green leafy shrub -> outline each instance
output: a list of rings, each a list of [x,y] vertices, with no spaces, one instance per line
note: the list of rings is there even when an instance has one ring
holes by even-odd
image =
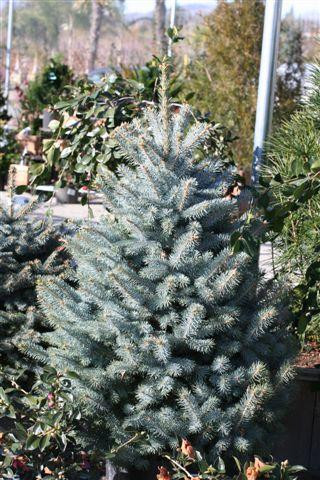
[[[24,378],[23,371],[14,377],[2,374],[0,392],[0,427],[1,433],[0,470],[3,478],[11,478],[15,475],[19,476],[20,480],[48,479],[66,479],[79,478],[93,480],[102,476],[104,464],[104,459],[96,453],[83,450],[76,437],[76,432],[84,428],[85,421],[82,417],[81,413],[74,403],[69,376],[58,374],[52,367],[46,367],[32,387],[26,390],[22,378]]]
[[[18,475],[20,480],[32,480],[39,479],[92,480],[101,479],[106,469],[106,460],[113,460],[122,449],[143,439],[144,434],[139,432],[135,433],[123,444],[115,444],[107,451],[100,452],[93,443],[84,450],[81,443],[81,438],[86,435],[90,420],[84,416],[75,403],[70,379],[78,378],[74,372],[59,373],[53,368],[48,366],[40,370],[33,384],[29,387],[25,387],[25,373],[22,369],[13,376],[0,368],[0,447],[0,471],[3,478],[14,478]]]
[[[76,398],[99,431],[99,436],[92,437],[98,445],[107,440],[125,442],[130,431],[143,430],[148,434],[148,443],[123,450],[121,461],[131,463],[175,445],[177,436],[187,436],[214,458],[217,454],[249,453],[259,446],[268,448],[277,422],[285,405],[293,372],[290,363],[293,354],[292,339],[287,330],[286,316],[278,291],[262,280],[247,254],[232,255],[229,238],[238,225],[236,203],[226,197],[233,175],[223,161],[208,155],[195,159],[194,155],[205,142],[211,125],[193,120],[188,105],[177,109],[169,105],[163,79],[160,112],[157,107],[147,109],[142,117],[116,129],[114,135],[123,153],[136,168],[123,166],[118,169],[118,177],[110,173],[104,184],[107,213],[100,223],[86,226],[70,242],[69,246],[77,264],[78,291],[56,278],[42,279],[38,292],[42,310],[55,331],[42,336],[51,346],[43,355],[59,369],[69,368],[76,371],[80,378],[73,383]]]
[[[132,68],[123,68],[121,75],[131,87],[135,87],[136,91],[140,92],[140,100],[159,102],[158,93],[158,83],[160,75],[161,65],[159,61],[154,59],[141,66],[135,66]],[[183,80],[181,78],[181,72],[178,72],[171,75],[169,82],[170,97],[176,100],[182,97],[183,99],[183,94],[185,87]]]
[[[45,163],[32,166],[31,173],[34,181],[38,182],[44,172],[49,169],[54,172],[54,178],[60,185],[64,185],[67,181],[71,181],[76,187],[92,184],[92,179],[96,179],[97,175],[114,168],[123,159],[110,134],[115,127],[126,121],[130,121],[136,113],[138,108],[129,92],[129,87],[123,79],[115,74],[101,83],[93,85],[85,80],[79,81],[75,87],[70,91],[67,99],[56,103],[55,109],[58,119],[51,122],[50,127],[53,132],[52,138],[45,141],[44,145]]]
[[[320,195],[319,191],[320,153],[319,137],[320,125],[318,115],[320,104],[320,68],[316,67],[313,76],[313,90],[301,110],[292,116],[273,137],[269,151],[268,162],[264,176],[269,190],[270,205],[269,209],[272,216],[272,225],[279,225],[281,232],[274,243],[280,253],[279,264],[281,271],[290,276],[293,289],[293,310],[296,315],[299,334],[305,332],[316,336],[320,341],[320,255],[319,229],[320,221]]]

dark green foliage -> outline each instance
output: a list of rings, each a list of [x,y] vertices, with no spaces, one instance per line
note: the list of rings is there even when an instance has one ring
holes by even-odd
[[[152,101],[159,102],[158,93],[158,84],[160,73],[160,65],[158,60],[155,59],[142,66],[136,66],[132,68],[124,68],[122,72],[122,77],[127,83],[129,88],[131,87],[132,94],[135,94],[134,86],[139,95],[134,95],[136,99],[142,101]],[[179,73],[175,73],[171,75],[169,84],[170,96],[173,100],[176,100],[182,96],[185,89],[185,86]]]
[[[169,104],[163,79],[160,107],[146,108],[143,117],[116,128],[113,137],[134,168],[122,165],[114,176],[111,172],[105,180],[104,188],[107,211],[100,223],[84,226],[70,242],[69,247],[77,264],[78,290],[71,288],[58,278],[43,279],[37,288],[42,309],[54,331],[43,336],[51,346],[38,357],[53,363],[57,368],[75,370],[80,377],[73,382],[76,398],[92,421],[88,427],[86,439],[104,447],[115,441],[123,443],[136,431],[147,431],[146,443],[122,451],[121,461],[133,464],[144,457],[176,447],[177,438],[186,437],[205,450],[210,458],[236,452],[242,456],[260,447],[269,448],[273,432],[289,394],[289,384],[292,377],[292,339],[287,329],[287,317],[277,290],[263,281],[249,256],[243,253],[232,255],[229,238],[239,224],[236,203],[228,198],[228,190],[234,179],[233,170],[226,168],[225,159],[210,154],[196,156],[205,146],[211,125],[195,120],[188,105],[177,108]]]
[[[3,376],[0,371],[0,425],[1,432],[0,471],[4,478],[11,478],[15,475],[19,475],[19,480],[50,479],[82,479],[94,480],[100,478],[104,471],[104,458],[96,452],[84,452],[76,437],[76,431],[85,428],[85,420],[74,403],[69,376],[58,374],[53,368],[47,367],[41,373],[32,386],[26,390],[23,381],[23,372],[13,377]]]
[[[41,278],[48,275],[56,275],[66,277],[68,273],[67,264],[56,228],[44,220],[37,220],[29,215],[33,205],[14,211],[12,207],[7,209],[0,205],[0,326],[1,330],[0,347],[0,361],[2,366],[7,366],[11,368],[18,368],[31,364],[29,360],[20,352],[32,347],[37,340],[42,329],[39,324],[39,313],[37,305],[36,290],[37,281]]]
[[[320,150],[319,139],[320,125],[318,112],[320,107],[320,69],[318,65],[315,70],[313,76],[313,90],[301,110],[293,115],[288,122],[283,124],[280,130],[276,133],[271,142],[265,176],[270,181],[269,188],[269,194],[271,198],[271,206],[272,222],[281,226],[281,233],[275,244],[281,253],[279,261],[281,270],[290,276],[293,287],[293,309],[297,319],[299,333],[304,333],[307,326],[307,333],[315,335],[320,341],[320,272],[319,268],[320,256],[319,228],[320,222],[320,185],[319,181],[320,163]]]
[[[33,134],[37,133],[42,124],[41,116],[44,109],[48,109],[54,105],[66,92],[66,86],[72,83],[73,79],[73,74],[69,67],[65,64],[60,62],[59,58],[52,58],[44,67],[34,80],[30,81],[25,91],[21,102],[22,114],[22,121],[25,126],[30,126]]]

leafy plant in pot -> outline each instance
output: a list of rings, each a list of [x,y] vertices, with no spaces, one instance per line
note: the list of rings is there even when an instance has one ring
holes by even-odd
[[[22,93],[21,103],[22,113],[21,119],[22,127],[30,126],[32,135],[38,135],[42,124],[43,110],[52,108],[57,101],[67,93],[67,86],[74,82],[73,72],[66,64],[62,63],[58,56],[50,59],[48,63],[43,68],[40,73],[36,75],[35,79],[29,82],[26,89]]]
[[[113,129],[125,122],[131,122],[135,117],[140,116],[147,105],[158,101],[158,95],[156,91],[159,64],[156,60],[148,63],[145,67],[138,68],[119,74],[114,73],[105,78],[101,83],[94,85],[84,80],[80,80],[71,90],[69,99],[59,102],[54,106],[58,119],[51,122],[52,138],[44,142],[45,163],[31,166],[31,175],[32,183],[38,184],[44,176],[50,174],[59,187],[64,187],[67,175],[75,188],[85,187],[90,188],[99,185],[100,177],[111,171],[115,171],[120,164],[126,161],[112,135]],[[229,162],[229,146],[232,141],[231,135],[220,125],[212,123],[211,135],[206,144],[206,151],[210,150],[213,156],[223,154]],[[169,87],[170,97],[174,99],[181,94],[182,87],[178,80],[176,75],[172,75]],[[201,118],[206,122],[210,123],[210,118]],[[82,200],[85,204],[88,198],[84,196]],[[194,115],[200,118],[200,114]]]

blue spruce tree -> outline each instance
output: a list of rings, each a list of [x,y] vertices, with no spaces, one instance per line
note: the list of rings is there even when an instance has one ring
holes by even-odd
[[[120,166],[117,177],[110,174],[105,184],[106,214],[100,223],[84,226],[70,242],[69,248],[77,263],[78,288],[74,289],[58,278],[44,279],[39,286],[39,296],[43,312],[55,331],[44,337],[51,346],[48,351],[51,361],[56,367],[76,372],[79,377],[73,381],[76,397],[92,420],[92,433],[88,427],[87,440],[105,445],[109,442],[124,442],[136,431],[146,431],[148,441],[121,450],[126,462],[176,446],[181,437],[186,437],[213,458],[222,454],[243,454],[268,445],[288,393],[288,385],[292,376],[292,342],[287,326],[285,313],[279,302],[280,294],[265,282],[246,253],[232,254],[229,237],[238,225],[236,203],[225,196],[233,174],[219,160],[208,157],[194,162],[195,154],[207,138],[209,126],[193,119],[188,105],[172,110],[167,97],[165,75],[162,80],[160,108],[147,109],[144,116],[115,130],[115,139],[134,168]]]
[[[29,216],[34,205],[30,204],[23,208],[14,209],[11,197],[11,207],[0,206],[0,354],[0,365],[9,372],[14,373],[15,369],[30,367],[30,361],[22,351],[38,349],[37,343],[44,328],[40,321],[40,318],[36,295],[36,284],[40,277],[56,275],[67,278],[68,262],[66,254],[60,251],[62,247],[59,238],[59,233],[53,225],[43,220],[36,220]]]

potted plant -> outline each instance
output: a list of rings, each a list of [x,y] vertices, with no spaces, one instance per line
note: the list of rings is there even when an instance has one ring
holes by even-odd
[[[62,63],[58,56],[49,60],[48,64],[44,66],[40,73],[36,75],[35,79],[29,82],[26,89],[21,92],[21,106],[22,110],[21,121],[21,126],[24,128],[28,127],[28,138],[25,146],[32,155],[41,155],[41,131],[46,130],[49,122],[52,118],[52,108],[54,104],[66,94],[66,87],[74,82],[73,72],[66,64]]]

